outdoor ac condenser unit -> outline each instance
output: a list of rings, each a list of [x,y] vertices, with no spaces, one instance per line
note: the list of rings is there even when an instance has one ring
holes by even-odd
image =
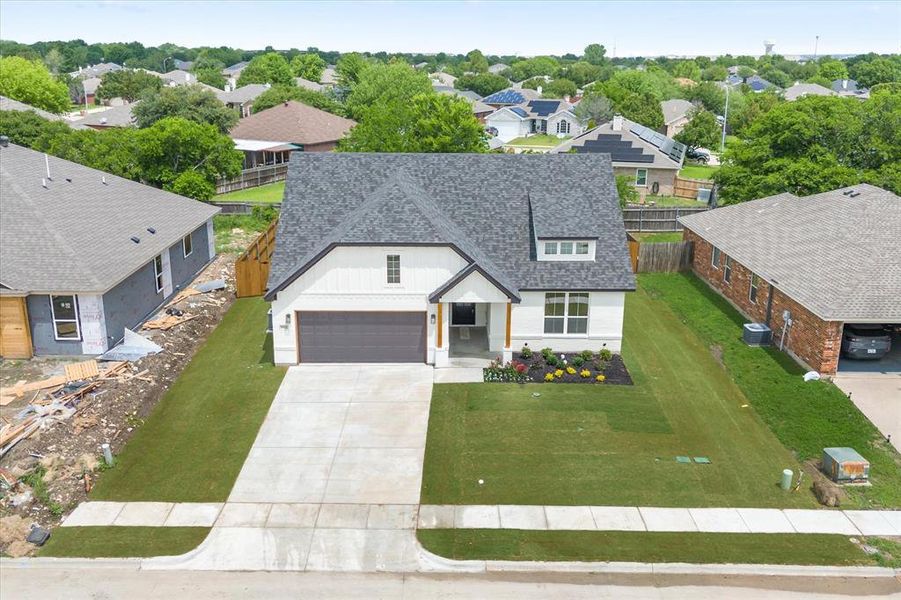
[[[772,330],[766,325],[762,323],[745,323],[743,329],[743,340],[750,346],[762,346],[769,345],[772,340]]]

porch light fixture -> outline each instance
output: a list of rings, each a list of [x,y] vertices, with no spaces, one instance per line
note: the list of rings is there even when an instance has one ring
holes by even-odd
[[[284,323],[282,327],[286,329],[290,326],[291,320],[291,313],[286,313]]]
[[[436,324],[436,316],[435,314],[431,314],[430,317],[430,322],[432,325]]]

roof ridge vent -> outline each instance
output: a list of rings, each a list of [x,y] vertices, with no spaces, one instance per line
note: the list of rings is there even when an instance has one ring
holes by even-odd
[[[854,190],[852,189],[848,189],[842,192],[842,194],[846,196],[850,195],[850,194],[854,193]]]
[[[849,197],[854,198],[862,194],[860,192],[854,191],[852,190],[850,194],[849,193]]]
[[[136,244],[140,243],[140,238],[139,238],[136,236],[131,236],[130,240]]]

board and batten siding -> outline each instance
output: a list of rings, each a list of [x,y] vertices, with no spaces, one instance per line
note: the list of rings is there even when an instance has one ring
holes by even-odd
[[[599,351],[602,345],[614,352],[619,352],[621,348],[625,292],[589,292],[588,333],[582,334],[545,336],[544,328],[545,291],[521,292],[522,302],[512,306],[512,322],[511,343],[513,350],[519,350],[526,342],[534,351],[546,347],[561,352],[569,352],[587,350]],[[569,290],[557,290],[563,292]]]
[[[297,360],[296,311],[420,311],[435,315],[435,305],[428,304],[428,296],[466,266],[466,261],[451,248],[444,246],[354,246],[335,248],[278,294],[272,302],[274,355],[276,364],[294,364]],[[401,256],[401,284],[387,284],[386,256],[393,254]],[[427,343],[430,350],[435,346],[434,327],[430,325]]]

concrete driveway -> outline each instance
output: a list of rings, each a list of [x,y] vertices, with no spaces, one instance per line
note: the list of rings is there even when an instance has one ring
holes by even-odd
[[[418,509],[433,376],[433,369],[426,365],[304,365],[290,368],[281,386],[228,499],[205,543],[184,557],[152,561],[145,567],[171,568],[173,561],[181,568],[223,570],[410,570],[418,564],[414,530]]]
[[[853,402],[885,436],[889,436],[894,447],[901,452],[901,373],[883,373],[845,372],[840,371],[832,380],[842,391],[850,395]]]

